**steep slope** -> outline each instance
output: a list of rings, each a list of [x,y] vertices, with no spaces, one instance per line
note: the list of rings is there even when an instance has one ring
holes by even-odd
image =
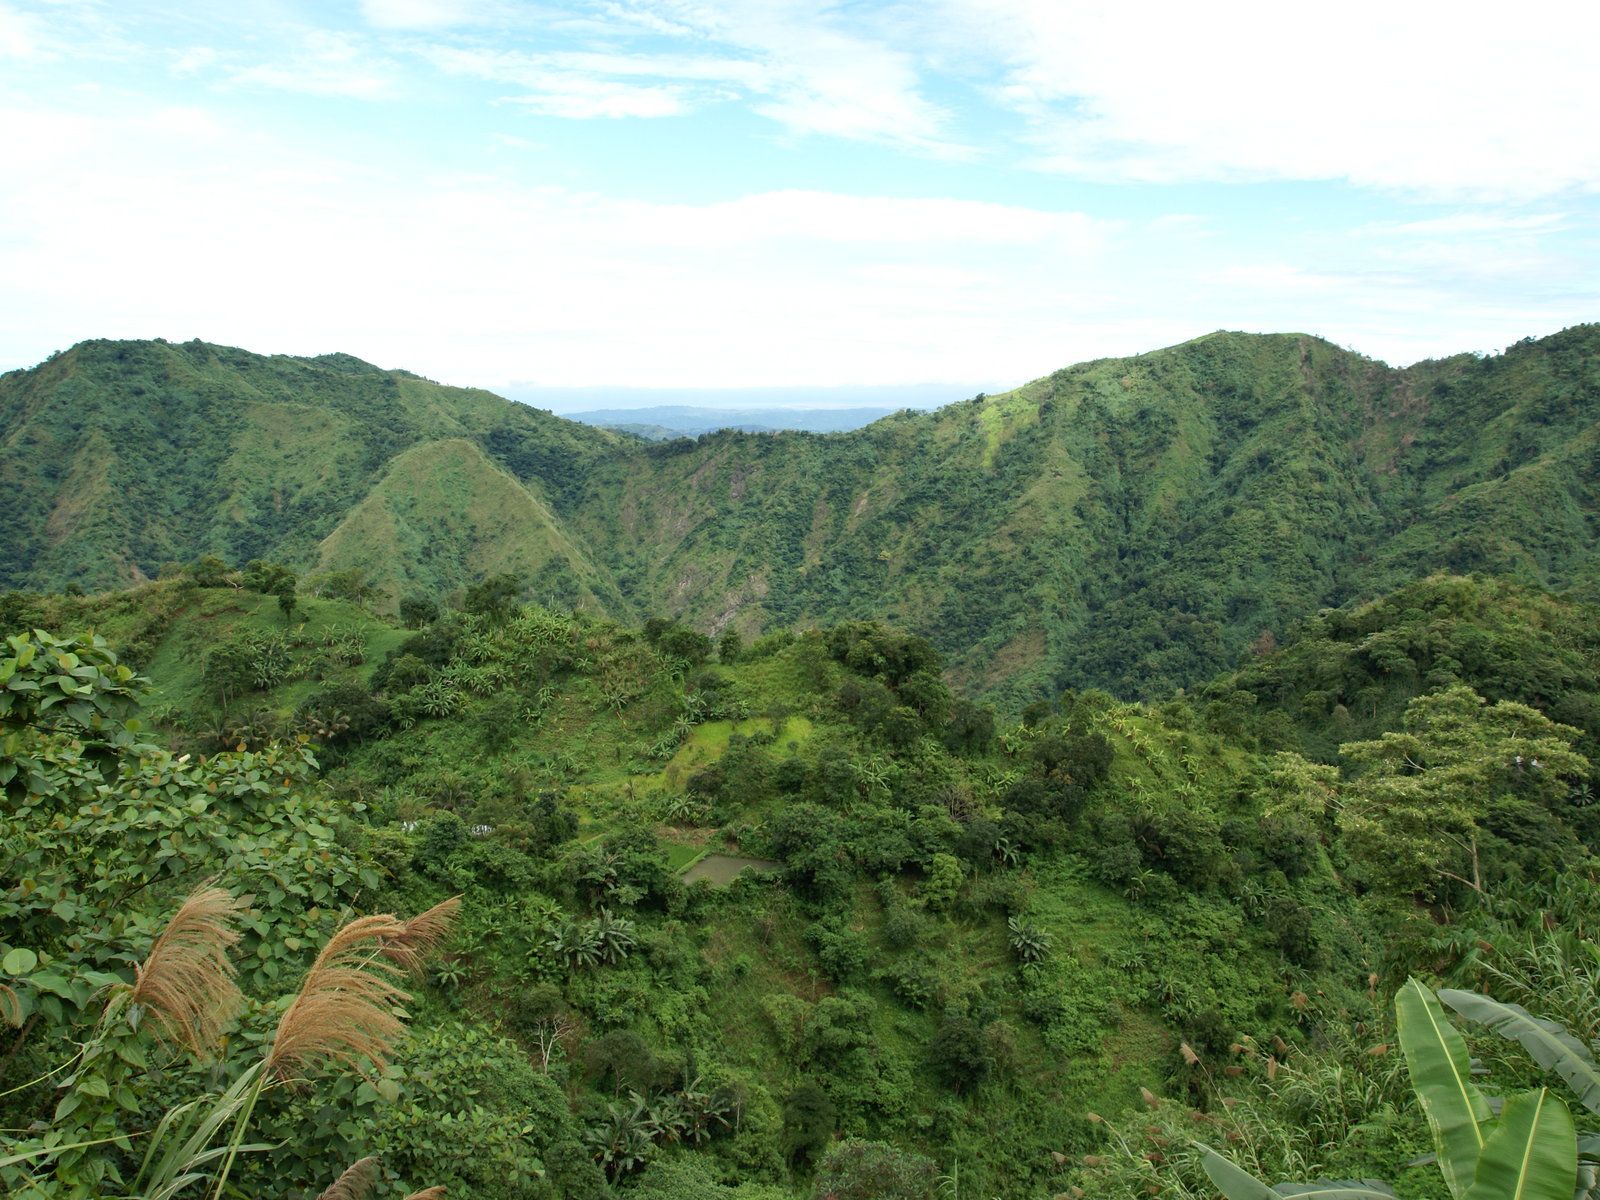
[[[542,1058],[559,1105],[531,1120],[528,1105],[510,1106],[520,1130],[594,1126],[623,1087],[657,1099],[681,1089],[729,1090],[747,1115],[702,1138],[662,1137],[728,1179],[759,1173],[786,1194],[814,1195],[799,1148],[818,1156],[839,1134],[883,1139],[955,1163],[975,1196],[1055,1194],[1057,1152],[1087,1153],[1099,1134],[1081,1114],[1140,1112],[1139,1087],[1183,1087],[1185,1048],[1221,1061],[1236,1032],[1299,1038],[1311,1016],[1295,1005],[1298,990],[1334,1014],[1369,968],[1351,904],[1318,841],[1262,820],[1264,760],[1185,721],[1095,697],[1032,727],[975,722],[937,682],[935,655],[876,624],[772,640],[716,665],[683,643],[593,617],[528,607],[500,622],[449,613],[427,630],[404,631],[344,604],[311,598],[291,625],[268,596],[166,579],[119,595],[25,600],[32,624],[105,629],[119,648],[140,642],[174,752],[229,763],[228,751],[307,733],[328,773],[318,819],[342,824],[347,804],[362,802],[339,844],[364,854],[360,896],[370,907],[409,911],[460,894],[463,933],[448,955],[457,970],[415,983],[418,1025],[442,1030],[472,1100],[440,1099],[429,1044],[406,1048],[407,1127],[427,1130],[429,1180],[439,1178],[439,1144],[472,1143],[457,1163],[483,1155],[460,1113],[492,1102],[494,1071],[463,1027],[518,1039],[518,1058],[538,1063],[542,1021],[562,1015],[564,1048]],[[256,659],[223,714],[196,663],[216,662],[232,646]],[[574,959],[562,934],[592,919],[620,920],[618,952]],[[792,1096],[825,1096],[797,1142]],[[261,869],[244,876],[223,858],[223,887],[255,888]],[[251,1194],[284,1194],[282,1175]],[[266,888],[262,905],[281,904],[285,888]],[[147,815],[172,794],[153,786]],[[252,831],[279,809],[263,802]]]
[[[0,559],[0,584],[13,587],[106,586],[152,575],[164,561],[210,552],[236,563],[268,556],[307,566],[315,562],[318,544],[372,488],[396,454],[425,441],[466,437],[518,477],[542,503],[559,508],[568,498],[586,460],[607,451],[616,438],[479,391],[444,387],[400,371],[386,371],[341,354],[316,358],[266,357],[202,343],[86,342],[34,369],[0,376],[0,517],[7,541]]]
[[[526,580],[532,593],[547,603],[617,612],[627,608],[612,582],[566,536],[550,510],[468,439],[451,438],[414,447],[393,458],[381,480],[318,546],[317,568],[324,571],[357,570],[389,597],[442,594],[459,582],[508,571]]]
[[[1600,578],[1600,327],[1589,324],[1482,359],[1466,355],[1395,370],[1306,335],[1215,334],[1141,356],[1076,365],[1013,391],[924,414],[900,413],[848,434],[719,434],[651,446],[570,423],[481,392],[452,389],[346,358],[266,358],[199,344],[87,343],[35,369],[0,377],[0,513],[10,543],[0,561],[0,585],[108,584],[202,552],[283,558],[302,568],[360,565],[393,586],[451,589],[502,563],[530,573],[551,599],[678,618],[713,633],[878,616],[930,636],[960,683],[1013,706],[1064,687],[1103,686],[1122,694],[1153,694],[1228,670],[1247,645],[1322,607],[1373,596],[1434,570],[1498,572],[1547,587],[1592,589]],[[448,470],[429,453],[399,466],[398,454],[457,439]]]
[[[1464,356],[1399,372],[1310,337],[1217,334],[1143,356],[1077,365],[1008,394],[953,405],[928,416],[898,415],[846,437],[728,435],[652,448],[603,465],[574,521],[595,547],[609,547],[625,592],[710,629],[879,615],[930,635],[965,682],[1010,699],[1088,683],[1145,695],[1226,669],[1248,642],[1322,606],[1372,594],[1431,569],[1489,567],[1558,587],[1595,579],[1595,450],[1600,330],[1590,325],[1485,361]]]

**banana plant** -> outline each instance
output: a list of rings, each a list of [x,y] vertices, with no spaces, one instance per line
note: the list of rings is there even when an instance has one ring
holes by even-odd
[[[1568,1085],[1579,1102],[1591,1112],[1600,1115],[1600,1066],[1589,1047],[1557,1023],[1536,1017],[1518,1005],[1499,1001],[1482,994],[1452,989],[1439,991],[1439,999],[1460,1015],[1520,1044],[1540,1066],[1555,1073]]]
[[[1471,1080],[1470,1056],[1463,1038],[1450,1024],[1433,992],[1412,978],[1400,990],[1395,999],[1397,1036],[1409,1069],[1411,1081],[1435,1140],[1438,1166],[1453,1197],[1461,1200],[1474,1182],[1476,1166],[1494,1118],[1487,1100]]]
[[[1438,997],[1457,1013],[1521,1045],[1540,1066],[1556,1074],[1567,1084],[1580,1103],[1592,1113],[1600,1115],[1600,1068],[1590,1047],[1556,1022],[1536,1017],[1519,1005],[1500,1001],[1478,993],[1445,988]],[[1578,1160],[1575,1200],[1600,1200],[1600,1133],[1588,1132],[1577,1135]]]
[[[1397,1033],[1415,1091],[1434,1137],[1437,1164],[1454,1200],[1591,1200],[1597,1173],[1579,1162],[1580,1145],[1568,1107],[1543,1087],[1507,1098],[1497,1115],[1473,1081],[1467,1046],[1432,992],[1413,978],[1396,996]],[[1527,1047],[1539,1063],[1563,1076],[1588,1106],[1591,1095],[1600,1099],[1600,1090],[1587,1090],[1594,1059],[1575,1038],[1519,1009],[1463,993],[1451,993],[1452,1008],[1460,1001],[1474,1016]],[[1276,1200],[1281,1197],[1314,1197],[1318,1200],[1371,1200],[1395,1195],[1388,1185],[1375,1180],[1265,1184],[1209,1148],[1203,1147],[1205,1171],[1227,1200]]]

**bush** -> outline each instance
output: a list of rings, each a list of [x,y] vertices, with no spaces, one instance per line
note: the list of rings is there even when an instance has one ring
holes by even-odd
[[[958,1093],[964,1093],[980,1085],[992,1072],[994,1061],[984,1029],[977,1021],[965,1016],[946,1016],[929,1047],[929,1061],[939,1078]]]
[[[530,1200],[542,1194],[542,1187],[530,1164],[548,1144],[574,1132],[566,1099],[553,1081],[536,1071],[516,1046],[472,1026],[449,1024],[412,1034],[407,1072],[423,1086],[405,1089],[399,1102],[376,1109],[375,1142],[386,1166],[414,1186],[441,1184],[453,1192],[493,1200]]]
[[[782,1108],[783,1117],[782,1138],[784,1152],[792,1165],[804,1164],[831,1140],[837,1118],[836,1106],[815,1082],[808,1081],[802,1084],[784,1100]]]
[[[852,1138],[842,1142],[829,1151],[818,1170],[813,1189],[813,1200],[924,1200],[936,1194],[939,1178],[936,1163],[923,1156],[899,1150],[885,1143]]]
[[[736,1185],[723,1185],[712,1175],[710,1167],[697,1157],[689,1156],[651,1165],[627,1194],[638,1200],[788,1200],[791,1194],[787,1189],[756,1183],[742,1182]]]

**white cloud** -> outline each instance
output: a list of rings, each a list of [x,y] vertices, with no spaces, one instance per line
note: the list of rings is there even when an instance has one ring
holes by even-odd
[[[235,84],[316,95],[360,99],[381,99],[399,94],[393,62],[374,57],[364,41],[348,35],[321,30],[302,31],[295,46],[285,54],[271,61],[235,70],[230,77]]]
[[[1478,211],[1454,213],[1446,216],[1370,226],[1371,233],[1405,236],[1447,237],[1498,235],[1537,235],[1555,232],[1567,227],[1569,218],[1563,213],[1516,214]]]
[[[802,0],[725,0],[721,3],[667,2],[660,6],[711,39],[755,57],[768,71],[754,110],[801,134],[819,133],[860,140],[892,143],[942,153],[965,153],[945,133],[950,115],[923,95],[920,68],[913,52],[892,43],[866,19],[853,24],[830,18],[844,11]],[[862,10],[851,10],[850,16],[863,17]]]
[[[612,118],[656,118],[680,115],[688,110],[682,90],[674,87],[653,87],[632,85],[616,81],[571,74],[551,73],[540,80],[533,91],[524,95],[509,97],[509,101],[547,115],[571,119]]]
[[[832,19],[827,8],[784,0],[726,0],[717,4],[665,2],[648,5],[601,4],[598,13],[605,36],[594,30],[593,45],[618,44],[623,48],[526,50],[486,44],[437,44],[422,51],[433,63],[448,72],[530,87],[530,101],[541,111],[561,116],[676,115],[735,97],[796,135],[817,134],[896,145],[941,155],[967,153],[944,133],[949,115],[922,95],[920,70],[913,55],[863,30]],[[687,54],[660,48],[661,37],[693,47]],[[649,48],[633,51],[630,39],[651,36]],[[610,103],[591,102],[593,96],[616,98]],[[654,81],[647,86],[622,82],[642,79]]]
[[[18,11],[7,5],[0,4],[0,60],[28,61],[53,57],[42,45],[43,30],[41,21],[35,16]]]
[[[13,281],[13,319],[0,332],[0,361],[21,363],[90,336],[196,336],[265,350],[304,353],[341,349],[448,380],[493,383],[528,377],[551,383],[711,384],[893,382],[914,378],[990,378],[1019,360],[1054,366],[1058,355],[1022,351],[1043,325],[1059,326],[1064,305],[1053,278],[1091,268],[1119,229],[1076,214],[961,201],[775,191],[704,205],[659,204],[483,179],[397,179],[326,159],[191,112],[94,118],[15,108],[0,115],[0,155],[29,167],[0,177],[0,212],[14,236],[0,243],[0,276]]]
[[[1189,180],[1331,179],[1434,196],[1527,197],[1600,186],[1600,87],[1596,87],[1593,48],[1600,43],[1600,6],[1573,0],[1536,0],[1513,11],[1485,0],[1349,0],[1335,7],[1264,0],[1230,0],[1221,4],[1060,3],[1055,0],[940,0],[927,22],[962,28],[978,55],[1004,64],[994,95],[1029,122],[1042,167],[1088,178],[1158,182]]]
[[[179,51],[172,59],[170,69],[175,76],[190,76],[204,73],[217,66],[222,60],[223,56],[216,48],[208,46],[192,46]]]
[[[504,6],[479,0],[361,0],[362,15],[368,23],[379,28],[398,30],[435,30],[482,22],[497,14]]]
[[[710,386],[901,383],[914,380],[1024,380],[1078,359],[1145,350],[1218,327],[1312,331],[1393,361],[1504,344],[1600,309],[1591,261],[1560,253],[1571,215],[1474,208],[1343,231],[1321,223],[1293,244],[1258,249],[1196,212],[1111,219],[1039,205],[850,193],[845,187],[754,191],[690,204],[628,199],[507,178],[431,174],[427,160],[386,165],[319,156],[302,141],[264,135],[228,93],[229,117],[190,104],[140,105],[120,93],[99,111],[61,111],[42,101],[0,110],[0,277],[7,280],[9,319],[0,329],[0,366],[24,365],[85,336],[200,337],[266,351],[314,353],[337,349],[453,382]],[[609,76],[651,88],[653,76]],[[543,153],[508,158],[539,165]]]

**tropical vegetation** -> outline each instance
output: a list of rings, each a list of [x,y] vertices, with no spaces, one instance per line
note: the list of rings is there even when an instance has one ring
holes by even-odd
[[[1222,336],[845,435],[718,436],[646,446],[350,359],[268,359],[197,345],[91,343],[0,383],[13,549],[0,618],[0,1183],[29,1200],[86,1197],[892,1198],[897,1197],[1584,1197],[1600,1188],[1599,950],[1600,610],[1592,604],[1590,519],[1593,328],[1509,351],[1392,372],[1309,339]],[[1505,414],[1543,414],[1520,442]],[[180,483],[178,446],[207,468]]]

